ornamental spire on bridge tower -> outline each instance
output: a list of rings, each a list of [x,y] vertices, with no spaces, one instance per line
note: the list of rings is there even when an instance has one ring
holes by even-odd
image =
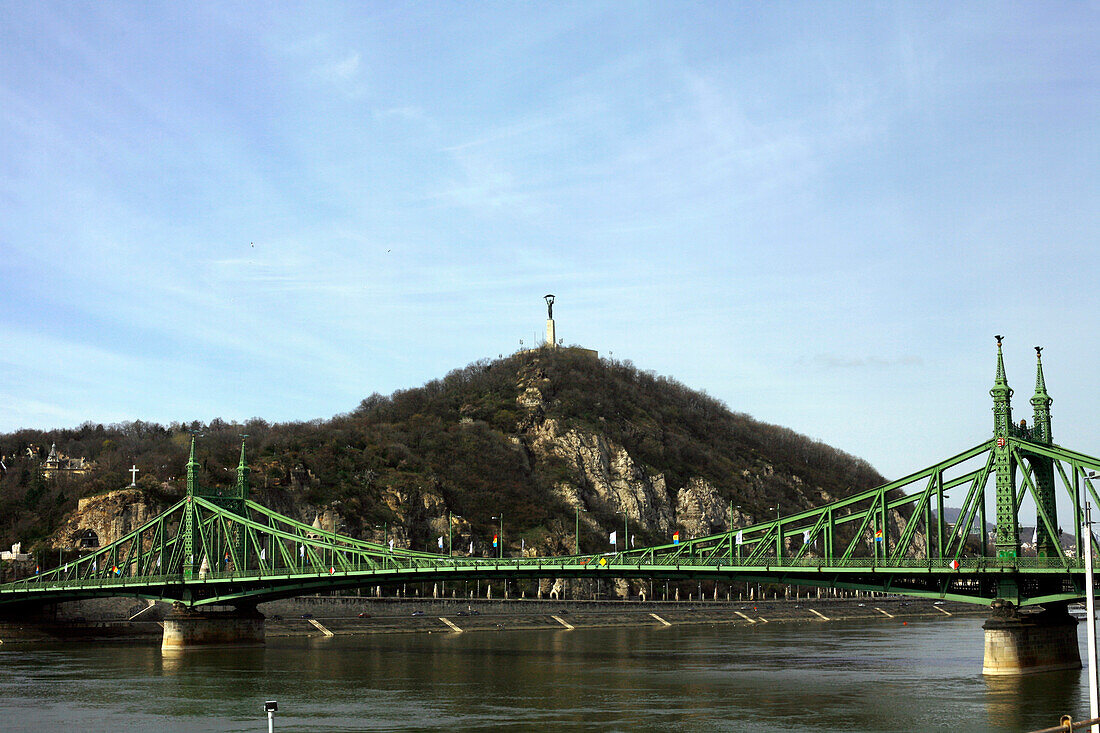
[[[997,334],[997,368],[994,385],[989,394],[993,397],[994,429],[994,464],[996,472],[996,529],[995,544],[998,557],[1018,557],[1019,542],[1015,484],[1015,460],[1011,452],[1010,433],[1012,429],[1011,398],[1013,391],[1009,386],[1005,373],[1002,350],[1002,336]]]
[[[1053,401],[1047,392],[1041,358],[1042,347],[1035,347],[1037,359],[1036,392],[1030,401],[1034,410],[1034,418],[1032,438],[1035,442],[1052,443],[1051,420],[1050,407]]]
[[[249,479],[250,469],[246,464],[245,441],[248,436],[243,434],[241,447],[240,460],[237,469],[237,483],[236,485],[238,497],[243,500],[248,498],[249,490]]]
[[[1053,461],[1048,457],[1033,455],[1027,457],[1032,469],[1035,481],[1037,510],[1036,521],[1036,552],[1039,557],[1058,557],[1060,553],[1060,538],[1056,536],[1057,528],[1057,510],[1054,480]],[[1035,346],[1037,361],[1036,387],[1034,396],[1030,399],[1034,412],[1030,439],[1035,443],[1052,444],[1051,416],[1050,409],[1052,400],[1047,392],[1041,358],[1042,347]],[[1048,529],[1047,520],[1053,530]]]
[[[191,436],[189,461],[186,465],[186,488],[187,496],[191,497],[195,495],[196,483],[196,472],[198,465],[195,459],[195,436],[193,433]]]

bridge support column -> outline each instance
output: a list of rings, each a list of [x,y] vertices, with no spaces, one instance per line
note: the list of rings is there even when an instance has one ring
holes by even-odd
[[[170,614],[165,618],[162,645],[162,650],[176,650],[196,646],[216,644],[242,645],[247,644],[263,644],[265,640],[264,625],[265,617],[253,607],[221,612],[203,612],[191,610],[177,602]]]
[[[985,640],[983,674],[994,676],[1024,675],[1057,670],[1078,669],[1082,667],[1077,638],[1077,620],[1069,614],[1064,604],[1034,613],[1019,613],[1012,603],[998,598],[991,606],[993,614],[983,625]]]

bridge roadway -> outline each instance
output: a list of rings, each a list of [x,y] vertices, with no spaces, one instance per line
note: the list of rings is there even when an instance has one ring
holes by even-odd
[[[1021,577],[1051,579],[1062,584],[1062,589],[1025,597],[1025,605],[1080,600],[1084,564],[1076,560],[1068,566],[1058,558],[964,558],[967,564],[953,569],[949,564],[909,558],[883,563],[871,558],[852,558],[840,564],[809,557],[749,565],[732,556],[702,558],[680,555],[669,558],[613,554],[534,558],[466,558],[426,555],[404,556],[396,554],[368,563],[323,567],[201,573],[201,577],[185,578],[182,573],[99,577],[41,581],[36,576],[0,586],[0,605],[66,601],[100,597],[127,596],[176,601],[192,606],[254,604],[276,599],[323,592],[407,583],[555,578],[670,580],[719,580],[729,582],[769,583],[873,591],[988,605],[1006,578],[1018,583]]]

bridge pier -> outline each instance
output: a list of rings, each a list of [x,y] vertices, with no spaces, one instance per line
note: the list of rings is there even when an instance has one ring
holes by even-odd
[[[999,598],[991,604],[992,616],[983,624],[985,643],[983,674],[993,676],[1015,676],[1059,670],[1078,669],[1082,667],[1077,638],[1077,620],[1069,614],[1066,605],[1062,604],[1034,613],[1019,613],[1011,602]]]
[[[218,612],[196,611],[188,608],[180,603],[175,603],[171,613],[165,617],[162,645],[162,650],[176,650],[197,646],[220,644],[242,645],[249,644],[263,644],[265,640],[264,623],[265,617],[253,607]]]

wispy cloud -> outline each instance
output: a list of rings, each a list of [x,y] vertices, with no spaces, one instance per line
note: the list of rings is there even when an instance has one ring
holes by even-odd
[[[871,388],[882,401],[897,375],[964,383],[976,340],[996,332],[1043,334],[1053,362],[1061,352],[1096,361],[1078,335],[1094,326],[1100,290],[1065,286],[1100,267],[1092,240],[1097,139],[1085,121],[1097,117],[1096,19],[1076,7],[843,10],[736,4],[424,5],[315,5],[273,13],[251,4],[178,14],[123,5],[10,5],[0,35],[0,344],[0,430],[33,421],[44,424],[115,415],[175,419],[204,414],[281,419],[331,414],[371,391],[409,387],[542,331],[542,293],[557,292],[562,336],[692,381],[735,406],[842,444],[888,471],[901,459],[880,444],[892,417],[869,429],[842,417]],[[1004,290],[1038,246],[1049,255],[1028,273],[1027,298],[1005,298]],[[931,395],[921,408],[944,411]]]
[[[329,74],[336,78],[346,81],[352,81],[358,74],[360,66],[360,57],[359,53],[354,51],[349,53],[343,58],[330,64],[326,70]]]
[[[820,366],[829,369],[861,369],[865,368],[886,369],[904,367],[920,366],[924,364],[924,360],[918,355],[904,355],[892,358],[887,358],[872,356],[859,357],[843,356],[832,354],[819,354],[814,357],[814,362]]]

